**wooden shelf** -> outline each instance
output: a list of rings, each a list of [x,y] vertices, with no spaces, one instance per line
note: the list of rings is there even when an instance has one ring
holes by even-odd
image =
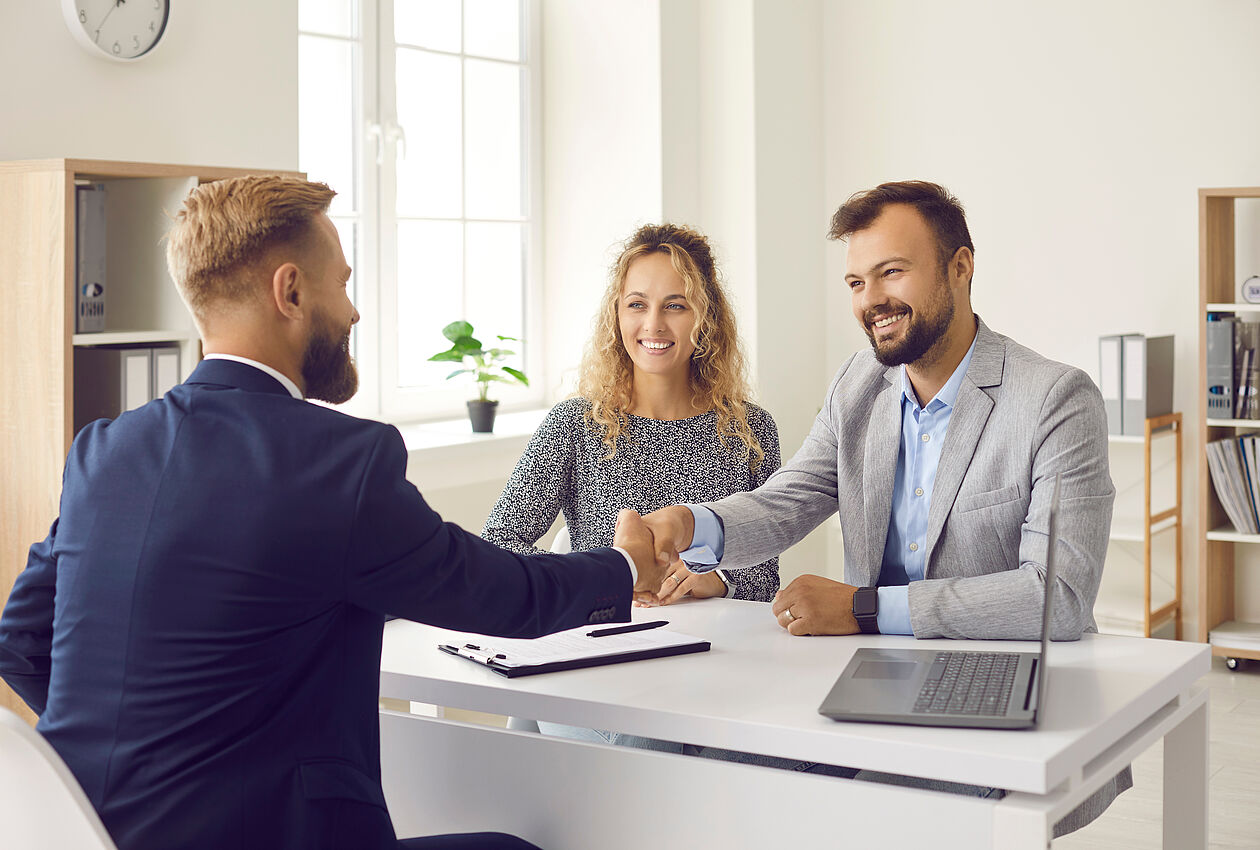
[[[181,365],[185,378],[201,355],[195,326],[167,274],[161,239],[171,224],[167,214],[177,209],[190,189],[203,182],[250,174],[283,174],[300,178],[298,172],[76,159],[48,159],[0,163],[0,311],[4,324],[0,339],[0,388],[5,426],[0,432],[0,599],[7,595],[32,543],[43,538],[57,515],[62,470],[73,434],[75,346],[176,342],[181,345]],[[75,335],[76,187],[84,181],[106,183],[106,332]],[[30,718],[21,700],[0,685],[0,703]]]
[[[1260,624],[1238,624],[1235,609],[1235,546],[1260,543],[1260,535],[1240,534],[1229,522],[1212,486],[1204,444],[1220,435],[1208,435],[1208,429],[1260,430],[1260,420],[1209,419],[1206,392],[1199,392],[1198,422],[1203,423],[1203,444],[1196,446],[1198,493],[1198,524],[1201,529],[1197,550],[1198,608],[1196,639],[1203,642],[1213,641],[1213,654],[1228,657],[1260,657]],[[1201,320],[1210,312],[1260,313],[1260,305],[1237,302],[1239,280],[1235,245],[1236,199],[1260,199],[1260,187],[1234,187],[1230,188],[1201,188],[1198,193],[1199,255],[1199,300]],[[1205,387],[1207,370],[1206,321],[1199,322],[1197,386]]]
[[[1126,477],[1127,484],[1117,493],[1118,515],[1113,515],[1109,542],[1139,544],[1143,547],[1136,559],[1132,553],[1109,553],[1109,560],[1116,558],[1126,562],[1104,567],[1105,598],[1100,585],[1100,604],[1096,602],[1096,617],[1101,629],[1105,620],[1112,631],[1151,637],[1152,630],[1168,622],[1174,622],[1176,638],[1181,638],[1182,513],[1181,496],[1182,439],[1183,415],[1177,412],[1146,419],[1143,436],[1111,435],[1108,442],[1114,445],[1139,445],[1143,447],[1141,476],[1134,474]],[[1168,532],[1174,532],[1171,544],[1172,580],[1162,579],[1154,573],[1155,560],[1154,540]],[[1166,484],[1167,469],[1171,468],[1175,484],[1159,494],[1163,505],[1153,504],[1153,446],[1158,440],[1163,452],[1172,451],[1170,459],[1161,454],[1160,484]],[[1167,562],[1167,547],[1161,547],[1160,560]],[[1114,479],[1118,458],[1114,454],[1111,459]],[[1143,600],[1140,608],[1129,602],[1136,597]],[[1163,437],[1173,437],[1171,448],[1162,442]],[[1116,596],[1123,600],[1119,606],[1111,598]],[[1153,592],[1154,585],[1162,585],[1158,592]],[[1120,582],[1112,577],[1122,575]]]
[[[88,346],[130,344],[149,344],[171,342],[184,343],[197,341],[199,337],[196,333],[185,330],[138,330],[92,333],[77,333],[72,336],[72,345],[77,346]]]

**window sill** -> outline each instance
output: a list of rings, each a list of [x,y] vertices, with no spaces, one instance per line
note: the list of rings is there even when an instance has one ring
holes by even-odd
[[[408,478],[421,489],[440,489],[494,482],[501,486],[510,474],[532,435],[547,414],[548,408],[500,414],[496,417],[493,434],[474,434],[467,418],[420,424],[401,424],[396,426],[402,435],[408,452]]]

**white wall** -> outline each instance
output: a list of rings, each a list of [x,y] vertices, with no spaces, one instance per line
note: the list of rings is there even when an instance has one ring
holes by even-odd
[[[833,207],[854,191],[891,179],[922,178],[944,183],[964,201],[976,247],[975,309],[992,327],[1051,357],[1079,366],[1097,378],[1097,336],[1126,331],[1177,335],[1175,405],[1186,414],[1188,448],[1197,446],[1198,379],[1198,187],[1260,184],[1260,56],[1253,43],[1260,28],[1260,4],[1229,0],[1114,0],[1104,3],[1076,0],[1047,4],[955,0],[949,2],[829,2],[825,20],[826,192]],[[866,343],[849,313],[846,292],[833,282],[828,291],[830,330],[827,360],[832,367]],[[1185,457],[1187,519],[1184,592],[1194,615],[1197,548],[1195,453]],[[843,248],[828,250],[828,281],[841,280]],[[1250,589],[1238,614],[1260,615],[1260,593]]]
[[[0,160],[75,157],[241,167],[297,168],[297,0],[221,0],[217,2],[174,2],[170,29],[153,55],[136,63],[117,63],[94,57],[74,41],[63,19],[60,2],[7,0],[0,9]]]
[[[543,177],[544,277],[546,289],[546,390],[552,402],[576,390],[576,372],[594,313],[620,245],[639,225],[659,220],[662,212],[660,67],[660,20],[658,0],[622,0],[616,4],[579,0],[540,0],[543,61]]]

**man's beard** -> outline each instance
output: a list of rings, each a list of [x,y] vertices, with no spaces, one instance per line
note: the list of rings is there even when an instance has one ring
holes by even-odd
[[[358,376],[354,361],[349,352],[349,330],[342,336],[333,323],[321,314],[316,314],[313,332],[303,356],[301,371],[305,384],[306,398],[324,401],[333,404],[341,404],[354,396],[358,387]]]
[[[876,340],[870,317],[876,311],[869,311],[861,324],[872,346],[877,361],[884,366],[894,366],[917,363],[943,338],[954,316],[954,303],[945,280],[940,280],[940,296],[925,306],[922,314],[909,309],[903,304],[899,305],[908,311],[902,322],[906,323],[906,329],[900,341],[886,343],[881,347]]]

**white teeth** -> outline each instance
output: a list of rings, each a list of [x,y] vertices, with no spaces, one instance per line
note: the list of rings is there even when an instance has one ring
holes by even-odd
[[[654,350],[663,350],[671,347],[674,343],[662,342],[640,341],[640,344],[647,348]]]
[[[879,320],[874,323],[874,327],[881,328],[886,327],[902,318],[904,314],[899,314]]]

